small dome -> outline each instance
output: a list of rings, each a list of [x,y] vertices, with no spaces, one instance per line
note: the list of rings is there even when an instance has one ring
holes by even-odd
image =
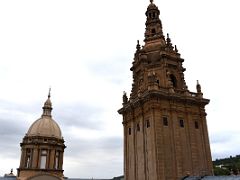
[[[62,139],[62,135],[60,127],[58,125],[51,117],[47,116],[42,116],[42,117],[34,122],[29,129],[27,133],[27,136],[37,136],[50,137],[54,137],[60,139]]]
[[[148,7],[147,10],[158,10],[159,11],[158,7],[152,2],[151,2]]]

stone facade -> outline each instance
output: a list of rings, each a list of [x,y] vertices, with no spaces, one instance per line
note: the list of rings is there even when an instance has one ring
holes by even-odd
[[[124,172],[126,180],[174,180],[182,178],[187,175],[195,176],[212,175],[212,164],[207,125],[205,107],[210,101],[204,98],[199,82],[197,82],[196,93],[189,91],[184,78],[184,74],[185,68],[181,65],[184,61],[178,52],[177,47],[173,47],[168,34],[166,40],[162,31],[162,24],[159,18],[160,12],[158,8],[151,0],[146,12],[147,20],[146,20],[145,45],[141,47],[138,41],[131,70],[133,73],[133,80],[132,89],[129,99],[124,92],[123,99],[123,106],[118,112],[123,115],[124,137]]]

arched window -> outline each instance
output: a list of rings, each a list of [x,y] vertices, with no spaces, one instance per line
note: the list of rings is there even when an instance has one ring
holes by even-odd
[[[170,75],[170,79],[174,88],[177,88],[177,81],[176,77],[172,74]]]
[[[155,12],[153,12],[153,18],[155,18]]]
[[[47,150],[43,150],[45,149],[41,150],[40,163],[40,169],[46,169],[47,155]]]
[[[149,18],[153,17],[152,16],[151,12],[150,14],[149,12]]]
[[[59,151],[56,151],[55,158],[55,169],[59,169],[59,155],[60,155]]]

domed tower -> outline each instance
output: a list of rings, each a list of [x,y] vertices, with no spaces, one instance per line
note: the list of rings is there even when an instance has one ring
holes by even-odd
[[[57,123],[53,120],[51,114],[52,108],[52,104],[50,98],[50,91],[48,97],[48,98],[44,104],[43,108],[43,112],[42,116],[31,125],[22,142],[20,145],[21,147],[21,156],[20,165],[18,169],[18,180],[40,180],[45,179],[52,180],[63,179],[63,171],[62,167],[63,163],[63,158],[64,150],[66,147],[64,144],[64,140],[62,136],[61,130]]]
[[[188,175],[193,176],[199,176],[212,175],[212,162],[207,127],[205,107],[210,101],[204,98],[199,82],[197,82],[197,92],[193,92],[189,91],[184,78],[185,69],[183,65],[184,60],[179,53],[176,46],[174,47],[168,34],[166,39],[163,34],[161,21],[159,17],[160,12],[157,6],[151,0],[146,12],[146,24],[144,46],[141,46],[138,41],[131,69],[133,76],[132,90],[129,99],[124,91],[123,98],[123,106],[118,112],[123,116],[124,136],[124,171],[126,180],[173,180],[180,179]]]

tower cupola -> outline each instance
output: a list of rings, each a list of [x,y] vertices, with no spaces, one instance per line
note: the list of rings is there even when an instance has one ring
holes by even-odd
[[[50,101],[51,94],[50,93],[51,89],[49,89],[49,91],[48,98],[44,104],[43,109],[42,107],[43,111],[42,117],[45,116],[51,117],[52,106],[51,99]]]
[[[146,27],[145,34],[145,40],[144,40],[147,45],[148,42],[157,41],[162,43],[162,45],[166,43],[163,42],[165,41],[164,38],[162,30],[162,24],[160,18],[159,19],[160,12],[158,8],[153,2],[153,0],[150,0],[150,3],[145,14],[147,17],[146,24],[145,22]]]

